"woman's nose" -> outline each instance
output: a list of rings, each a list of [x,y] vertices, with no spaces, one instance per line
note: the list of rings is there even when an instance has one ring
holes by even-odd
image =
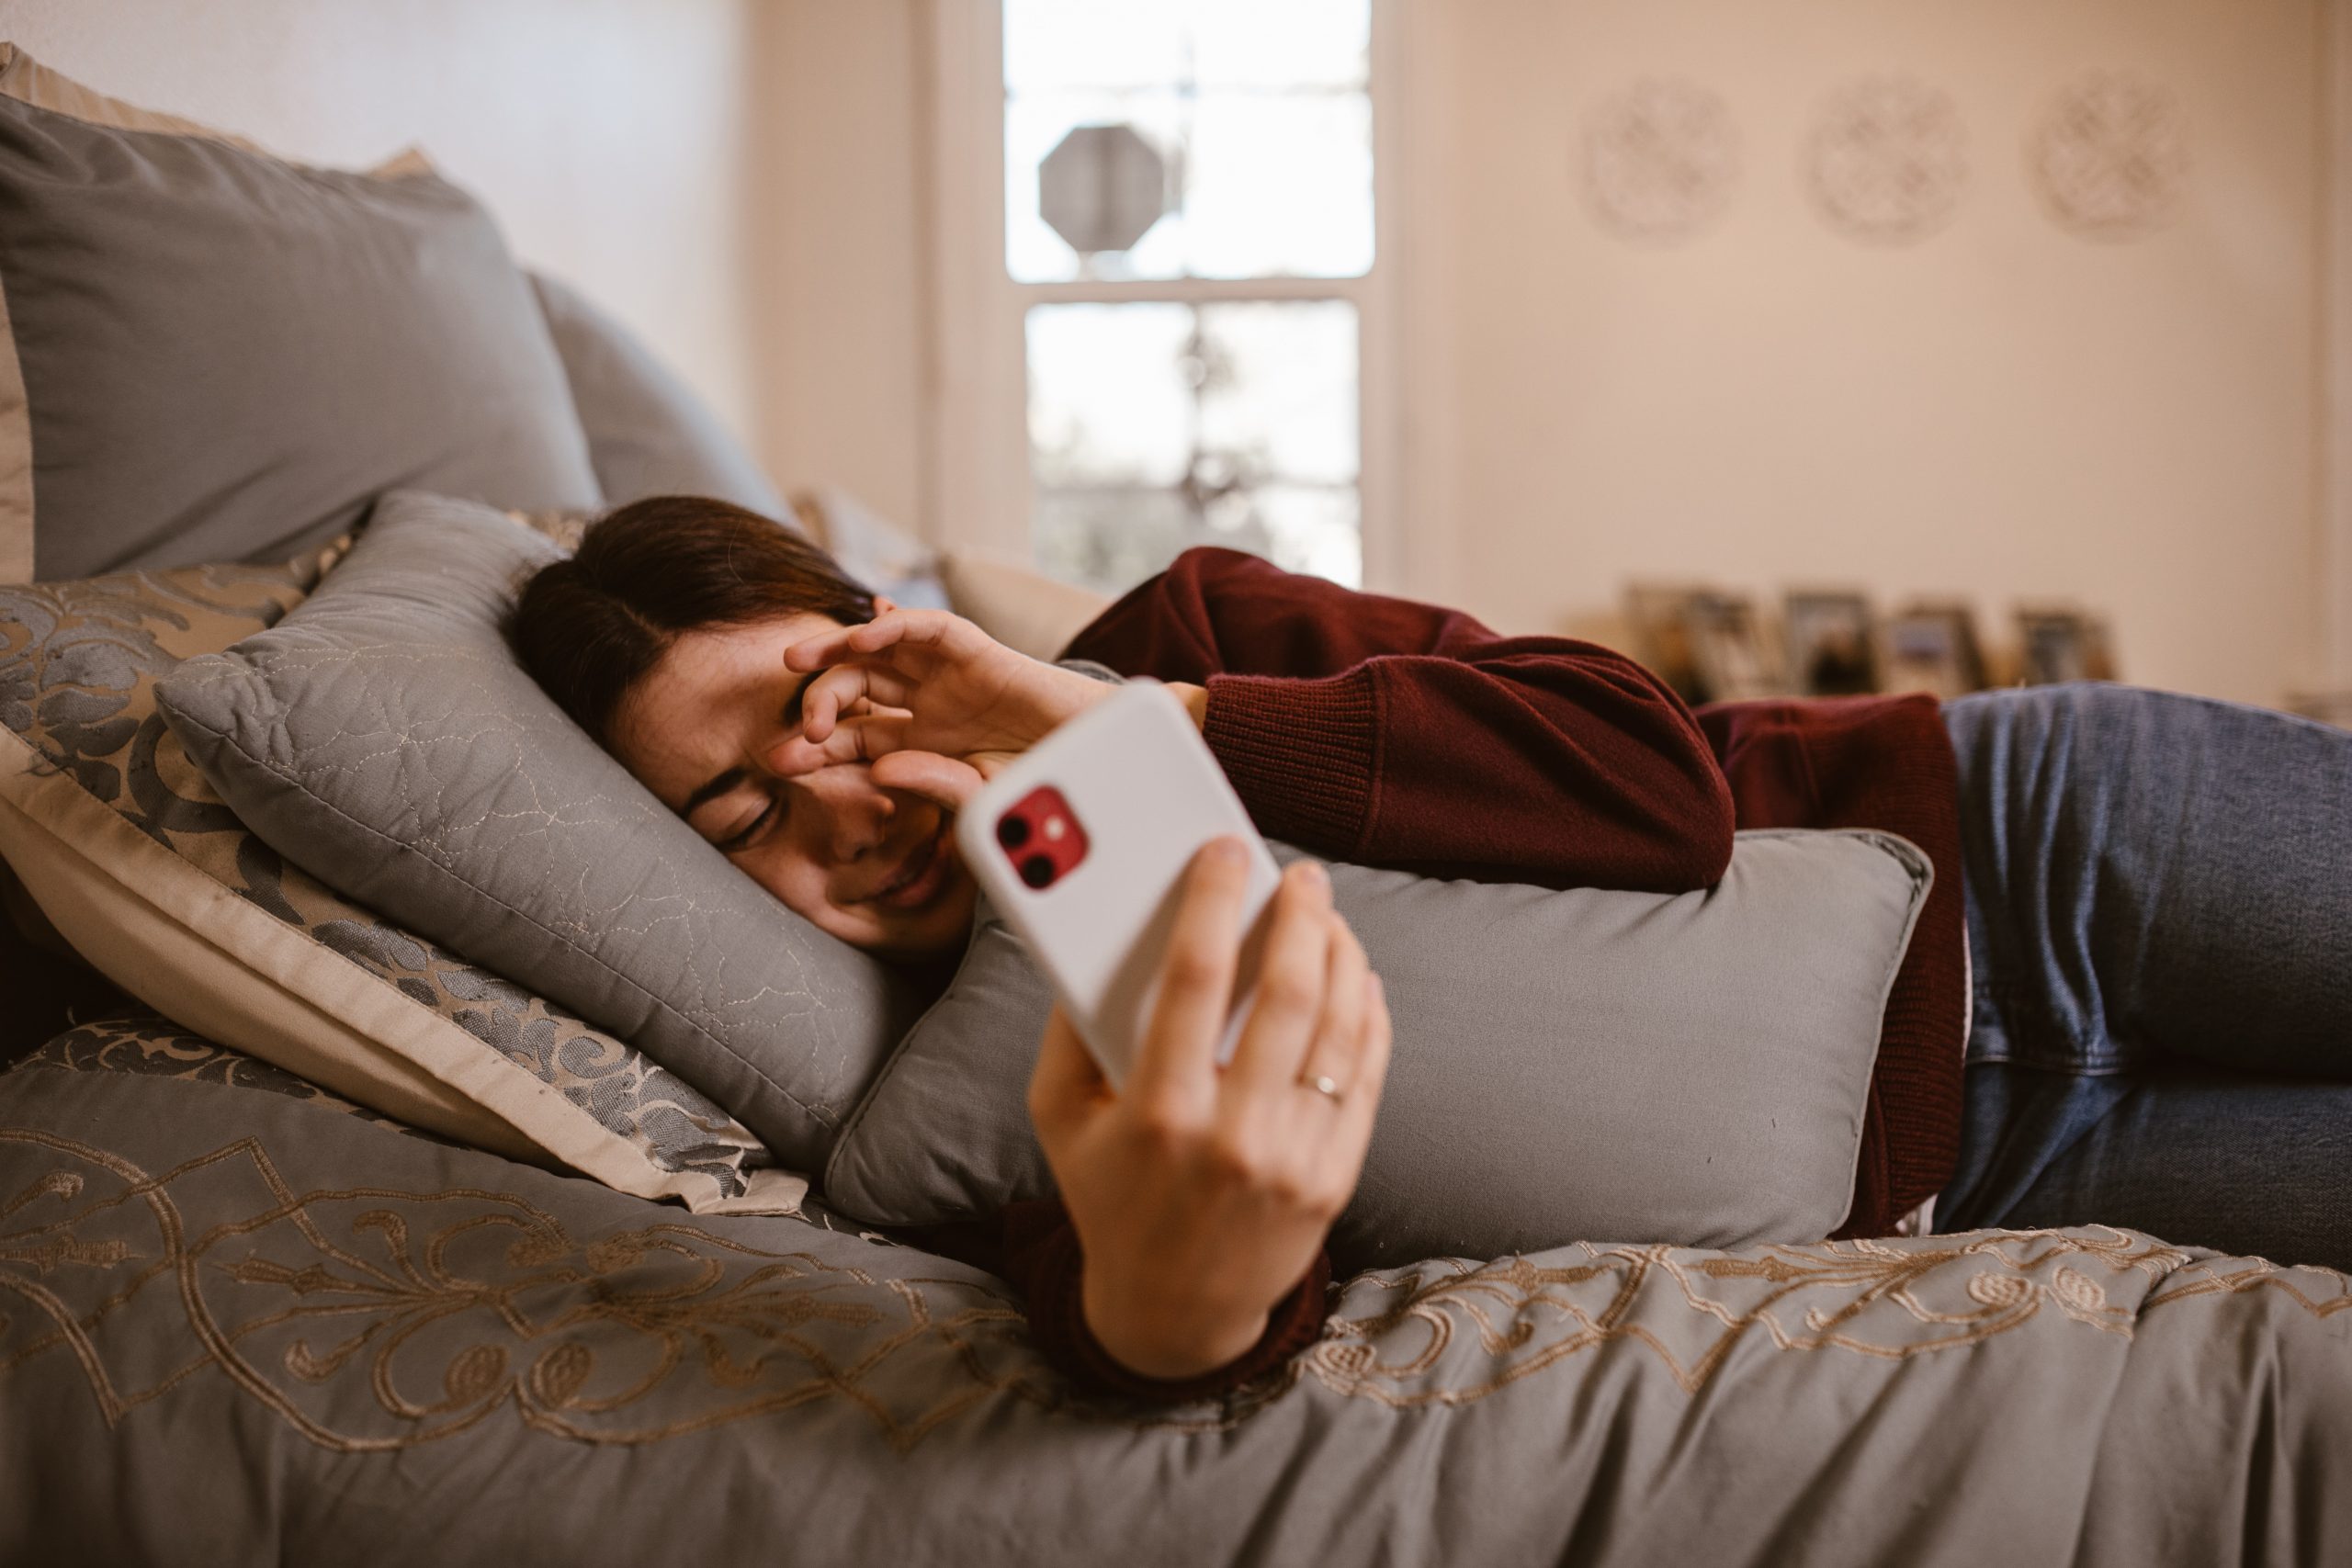
[[[838,863],[852,863],[883,842],[898,803],[889,794],[874,786],[863,765],[843,764],[825,768],[798,781],[817,798],[822,809],[822,828],[831,855]]]

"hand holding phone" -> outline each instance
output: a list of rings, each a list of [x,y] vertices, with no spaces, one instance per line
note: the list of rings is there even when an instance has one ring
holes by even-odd
[[[1189,1380],[1229,1363],[1262,1338],[1273,1309],[1312,1319],[1324,1310],[1320,1291],[1299,1289],[1361,1172],[1390,1055],[1389,1019],[1379,983],[1331,902],[1329,880],[1311,861],[1290,866],[1266,914],[1261,992],[1226,1070],[1215,1064],[1237,973],[1250,865],[1245,844],[1227,839],[1203,851],[1179,882],[1156,1003],[1139,1041],[1125,1089],[1114,1093],[1060,1008],[1048,1026],[1030,1088],[1029,1111],[1080,1243],[1083,1315],[1096,1340],[1120,1363],[1150,1378]]]
[[[1229,1059],[1250,1005],[1261,916],[1279,880],[1277,866],[1177,697],[1156,682],[1136,682],[1078,716],[1010,764],[967,802],[956,826],[962,857],[997,908],[1027,943],[1054,985],[1069,1017],[1114,1089],[1124,1087],[1155,1001],[1184,872],[1203,844],[1227,836],[1240,840],[1244,945],[1216,1060]]]

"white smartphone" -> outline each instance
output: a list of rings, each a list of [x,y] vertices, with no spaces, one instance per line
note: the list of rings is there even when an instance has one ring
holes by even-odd
[[[1157,998],[1158,978],[1185,870],[1198,848],[1214,838],[1233,834],[1248,845],[1250,867],[1243,931],[1249,934],[1217,1060],[1229,1059],[1251,1001],[1261,918],[1280,880],[1277,865],[1177,696],[1156,682],[1136,681],[1052,733],[975,794],[956,826],[962,857],[995,906],[1036,956],[1076,1028],[1114,1089],[1124,1086]]]

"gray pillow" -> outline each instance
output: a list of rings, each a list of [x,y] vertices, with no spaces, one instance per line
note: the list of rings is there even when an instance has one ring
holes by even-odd
[[[1884,1001],[1933,874],[1923,852],[1884,833],[1770,831],[1739,834],[1728,873],[1713,891],[1674,896],[1453,882],[1333,864],[1334,897],[1385,982],[1396,1031],[1391,1074],[1359,1192],[1333,1235],[1333,1253],[1348,1270],[1452,1254],[1485,1258],[1586,1239],[1729,1247],[1826,1236],[1847,1213]],[[991,916],[982,921],[952,987],[899,1048],[836,1143],[822,1187],[842,1211],[876,1224],[929,1224],[969,1218],[1052,1190],[1025,1112],[1025,1086],[1052,995],[1018,938]]]
[[[715,497],[783,521],[790,516],[785,502],[763,471],[707,406],[633,333],[574,288],[536,272],[529,277],[562,365],[605,504],[616,507],[652,495],[681,493]]]
[[[264,841],[337,890],[630,1043],[734,1113],[790,1167],[813,1171],[836,1129],[910,1023],[913,987],[786,910],[672,814],[553,705],[515,660],[501,630],[519,579],[557,553],[554,545],[483,506],[402,493],[380,502],[363,536],[318,592],[274,626],[220,654],[187,660],[157,685],[158,705],[202,773]]]
[[[393,175],[305,168],[208,136],[99,125],[0,93],[0,280],[8,306],[0,326],[0,458],[30,445],[30,486],[0,470],[0,534],[31,524],[32,570],[43,580],[232,559],[283,559],[353,527],[376,494],[419,485],[526,510],[594,506],[601,499],[556,353],[530,293],[486,210],[466,193],[426,171]],[[9,396],[12,368],[22,377],[23,400]]]

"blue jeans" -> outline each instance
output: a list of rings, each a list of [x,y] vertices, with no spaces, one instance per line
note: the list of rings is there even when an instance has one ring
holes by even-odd
[[[1935,1215],[1937,1230],[2111,1223],[2176,1242],[2352,1269],[2352,733],[2277,713],[2184,695],[2088,683],[1984,694],[1950,703],[1944,712],[1956,750],[1973,991],[1962,1156]]]

